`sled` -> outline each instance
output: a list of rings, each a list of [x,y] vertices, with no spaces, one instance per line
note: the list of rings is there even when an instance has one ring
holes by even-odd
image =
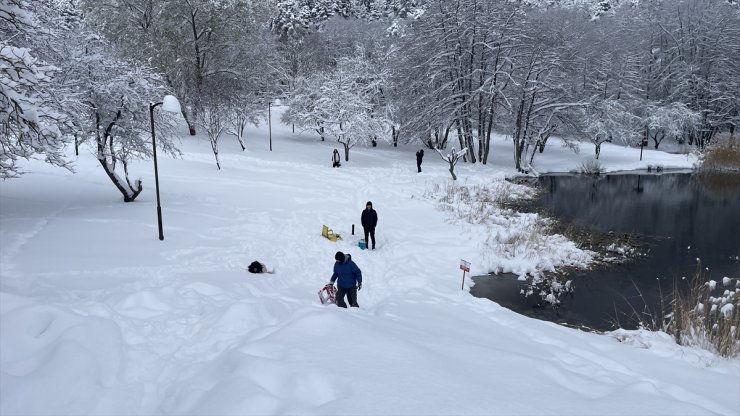
[[[332,229],[328,228],[325,224],[322,227],[322,236],[332,241],[342,240],[341,236],[338,234],[334,233]]]
[[[334,304],[335,300],[336,288],[331,284],[326,284],[318,293],[319,298],[322,304]]]

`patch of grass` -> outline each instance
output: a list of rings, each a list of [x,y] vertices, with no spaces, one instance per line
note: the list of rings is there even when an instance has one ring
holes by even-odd
[[[691,279],[675,279],[670,297],[667,301],[661,295],[661,305],[656,309],[652,309],[646,303],[640,312],[633,306],[630,321],[637,323],[640,327],[653,331],[662,331],[672,336],[677,344],[702,348],[713,352],[723,357],[740,357],[740,280],[725,277],[720,283],[712,280],[707,281],[699,260],[696,272]]]
[[[740,355],[740,280],[725,278],[721,283],[705,280],[699,263],[696,274],[686,288],[681,288],[679,284],[674,284],[672,305],[673,309],[666,332],[672,335],[680,345],[689,345],[711,350],[724,357],[735,357]]]
[[[709,195],[721,198],[727,195],[732,195],[738,189],[740,189],[740,171],[737,172],[709,170],[699,170],[696,174],[698,181]]]
[[[701,168],[707,170],[719,170],[740,171],[740,142],[735,138],[727,135],[717,137],[713,143],[700,155]]]
[[[532,260],[557,258],[559,268],[566,267],[570,264],[590,264],[594,254],[584,250],[580,250],[564,236],[552,233],[550,226],[551,220],[535,213],[521,213],[510,207],[520,205],[524,200],[531,199],[536,193],[535,189],[501,180],[496,180],[484,185],[460,185],[456,184],[434,185],[425,192],[425,197],[435,200],[442,210],[449,213],[454,221],[462,220],[467,223],[485,227],[486,239],[482,247],[485,256],[497,262],[519,257]],[[543,300],[543,304],[558,306],[560,295],[572,292],[573,287],[567,276],[557,273],[549,273],[554,266],[547,261],[536,263],[532,272],[526,276],[526,288],[523,292],[524,296],[537,295]]]

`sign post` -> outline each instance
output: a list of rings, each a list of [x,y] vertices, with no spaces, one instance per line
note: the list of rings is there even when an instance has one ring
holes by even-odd
[[[469,262],[465,260],[461,259],[460,268],[463,272],[461,288],[462,291],[464,288],[465,273],[470,271],[470,262]]]

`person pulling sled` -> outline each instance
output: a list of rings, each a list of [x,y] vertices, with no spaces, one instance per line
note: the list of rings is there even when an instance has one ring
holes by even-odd
[[[357,292],[362,288],[362,276],[361,271],[357,265],[351,260],[351,255],[340,252],[335,253],[335,261],[333,273],[329,284],[333,286],[335,281],[337,282],[337,289],[335,297],[337,306],[347,308],[344,298],[347,297],[347,301],[351,307],[359,307],[357,300]]]

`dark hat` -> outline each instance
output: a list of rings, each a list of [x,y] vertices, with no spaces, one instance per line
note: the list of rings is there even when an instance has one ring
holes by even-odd
[[[366,203],[366,207],[367,205],[372,206],[373,205],[371,201],[369,201]]]
[[[335,260],[339,262],[344,262],[345,258],[345,254],[340,251],[338,251],[335,255]]]

